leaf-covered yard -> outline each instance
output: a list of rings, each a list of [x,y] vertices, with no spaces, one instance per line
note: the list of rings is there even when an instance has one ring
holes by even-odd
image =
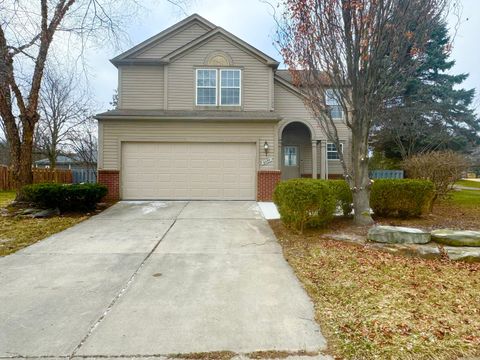
[[[45,219],[35,219],[22,217],[0,216],[0,256],[4,256],[15,252],[53,234],[64,230],[86,219],[89,216],[76,214],[69,214],[61,216],[56,216]],[[15,193],[10,191],[0,191],[0,209],[8,205],[15,197]]]
[[[315,305],[317,320],[328,340],[331,352],[342,359],[454,359],[464,356],[480,356],[480,264],[406,258],[395,256],[354,244],[324,239],[318,231],[300,235],[285,229],[279,221],[273,221],[271,225],[283,247],[285,256],[306,288]]]

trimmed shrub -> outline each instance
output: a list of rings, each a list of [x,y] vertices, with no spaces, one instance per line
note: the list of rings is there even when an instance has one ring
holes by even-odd
[[[352,204],[353,202],[353,196],[349,184],[344,180],[328,180],[328,183],[332,190],[334,194],[336,201],[336,205],[342,209],[344,216],[348,216],[352,212],[353,208]]]
[[[371,190],[370,201],[370,205],[376,215],[386,217],[398,217],[402,218],[417,217],[429,209],[435,193],[434,184],[430,181],[426,180],[408,179],[383,179],[374,181]]]
[[[25,200],[33,203],[41,207],[48,208],[58,208],[62,211],[77,211],[75,210],[85,211],[93,209],[98,202],[107,194],[107,189],[104,185],[96,184],[66,184],[43,183],[39,184],[28,185],[22,188],[22,193]]]
[[[287,226],[292,227],[301,232],[307,227],[319,227],[324,225],[330,221],[333,217],[335,206],[335,202],[334,192],[327,181],[311,179],[293,179],[281,182],[275,187],[274,195],[274,201],[278,208],[282,220]]]

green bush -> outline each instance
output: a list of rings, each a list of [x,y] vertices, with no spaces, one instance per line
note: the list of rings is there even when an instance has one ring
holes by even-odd
[[[324,225],[332,219],[335,208],[335,202],[334,192],[327,182],[322,180],[308,179],[292,179],[278,183],[274,193],[274,201],[277,206],[283,222],[288,226],[292,227],[301,232],[307,227],[319,227]]]
[[[370,205],[376,215],[387,217],[398,217],[402,218],[417,217],[429,209],[430,205],[435,193],[435,189],[433,183],[427,180],[407,179],[383,179],[374,181],[371,190],[370,201]]]
[[[62,211],[71,211],[78,210],[83,211],[93,209],[98,202],[107,194],[107,189],[104,185],[96,184],[67,184],[45,183],[29,185],[22,188],[22,193],[23,197],[26,201],[31,202],[41,207],[48,208],[58,208]]]
[[[348,216],[352,211],[352,207],[353,197],[349,184],[344,180],[328,180],[328,183],[332,190],[334,194],[336,201],[337,206],[341,207],[344,216]]]

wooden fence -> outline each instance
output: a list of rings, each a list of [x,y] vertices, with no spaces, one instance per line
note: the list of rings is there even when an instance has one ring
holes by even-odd
[[[56,170],[48,169],[33,169],[33,183],[53,182],[56,183],[72,183],[72,175],[71,170],[55,169]],[[0,164],[0,190],[15,190],[16,186],[13,180],[12,171],[6,166]]]

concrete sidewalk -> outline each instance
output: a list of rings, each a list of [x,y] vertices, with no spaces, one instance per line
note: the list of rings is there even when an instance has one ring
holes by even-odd
[[[164,357],[169,354],[226,351],[242,354],[258,351],[308,351],[320,354],[327,347],[314,318],[312,304],[282,255],[280,246],[255,202],[121,202],[101,214],[15,254],[0,260],[0,357],[109,357]],[[326,359],[322,354],[311,358]]]

